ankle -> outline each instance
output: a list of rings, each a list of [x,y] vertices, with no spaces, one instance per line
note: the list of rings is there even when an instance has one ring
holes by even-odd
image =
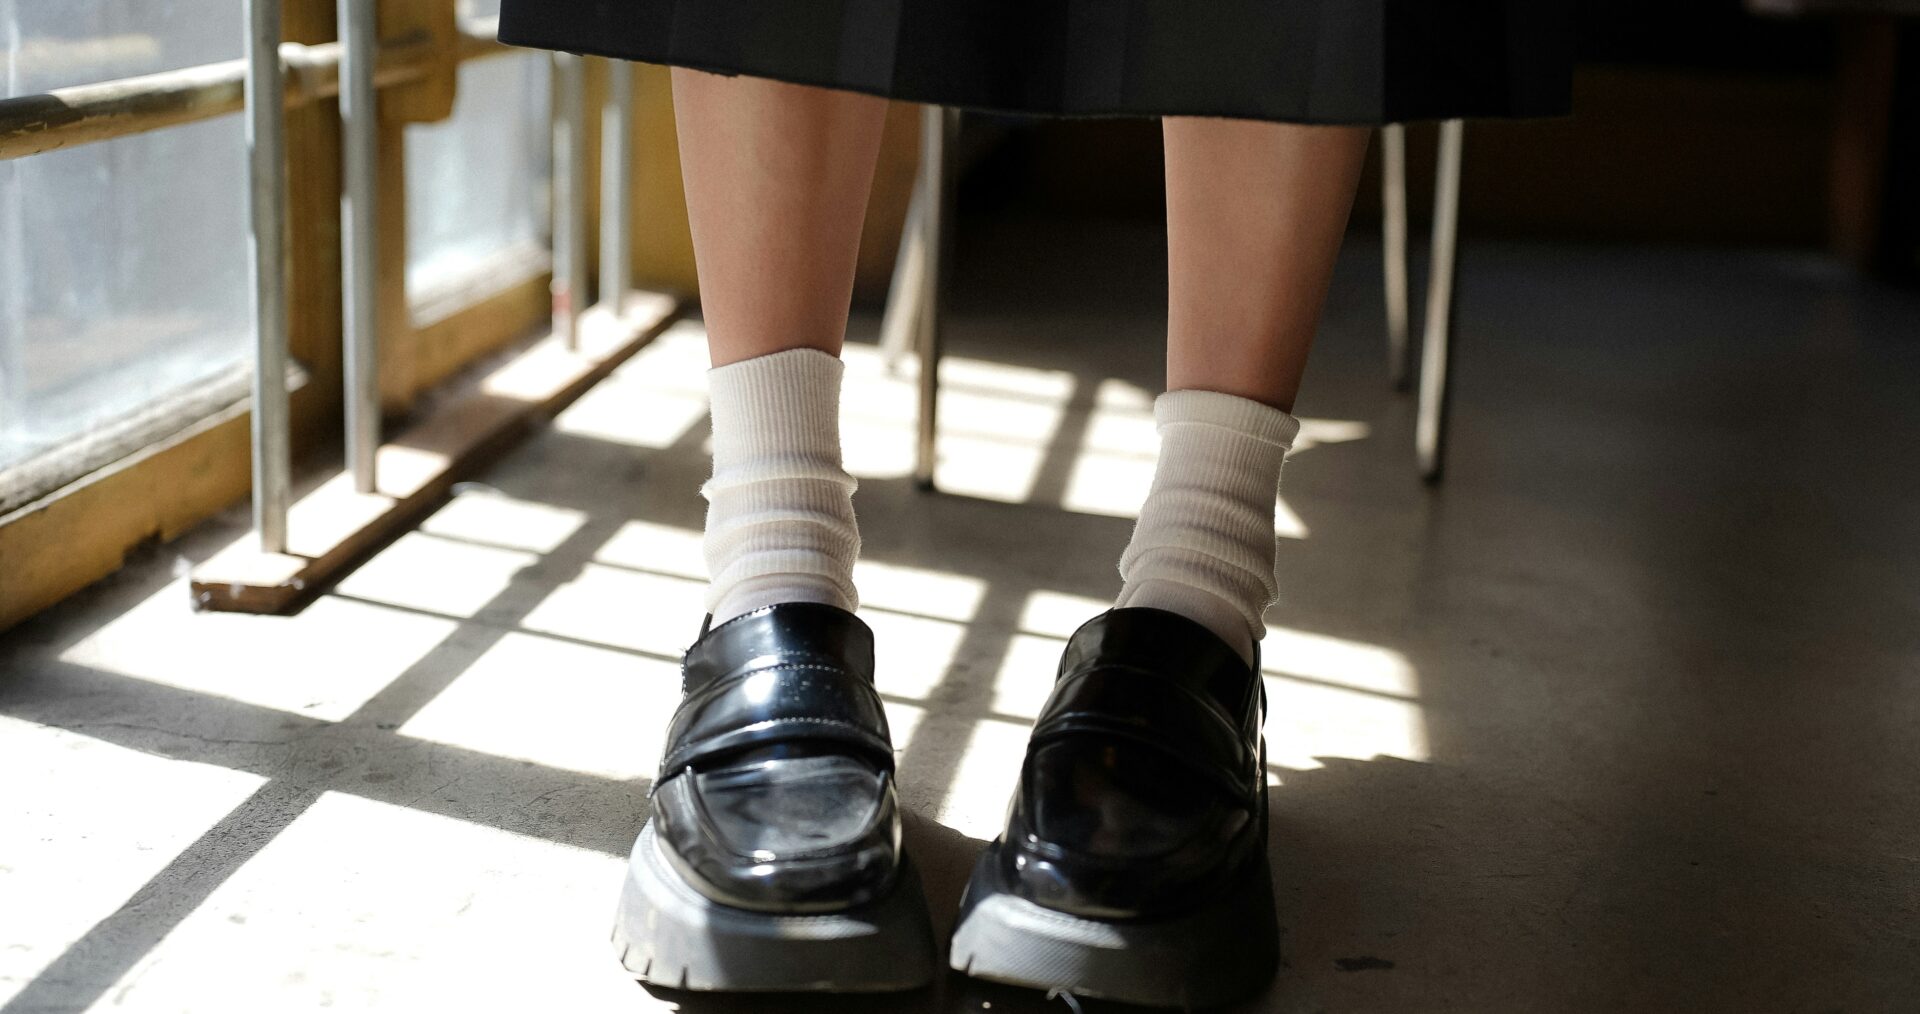
[[[1152,608],[1174,613],[1200,624],[1231,648],[1249,665],[1253,663],[1258,635],[1250,629],[1238,605],[1209,591],[1173,580],[1150,579],[1129,583],[1115,603],[1115,608]]]
[[[851,612],[857,610],[857,598],[850,588],[842,588],[829,579],[817,575],[801,574],[773,574],[738,581],[727,586],[721,595],[710,600],[711,625],[716,626],[742,615],[767,607],[791,603],[814,603],[828,605]]]
[[[858,606],[851,572],[861,544],[851,499],[856,483],[843,467],[838,421],[840,388],[844,367],[838,359],[812,349],[795,349],[715,368],[708,374],[714,436],[713,476],[701,489],[709,504],[703,547],[711,579],[706,602],[716,624],[769,604],[819,602],[851,611]]]
[[[1263,628],[1262,614],[1277,596],[1274,519],[1281,467],[1300,424],[1291,414],[1248,399],[1206,391],[1173,391],[1156,400],[1155,413],[1162,441],[1153,483],[1119,567],[1125,584],[1116,604],[1159,608],[1178,613],[1207,627],[1250,662]]]

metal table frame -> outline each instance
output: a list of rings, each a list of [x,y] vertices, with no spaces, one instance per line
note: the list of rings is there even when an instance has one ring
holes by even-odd
[[[922,489],[934,489],[940,338],[941,274],[952,187],[951,143],[958,124],[958,111],[929,106],[923,111],[920,167],[907,214],[881,328],[880,347],[889,364],[897,364],[912,347],[919,361],[918,437],[913,478]],[[1440,123],[1429,277],[1417,396],[1415,442],[1419,473],[1426,482],[1437,483],[1443,474],[1449,415],[1449,379],[1457,281],[1458,218],[1464,123],[1455,118]],[[1397,391],[1412,387],[1408,267],[1405,131],[1401,124],[1381,128],[1384,267],[1388,329],[1388,379]]]

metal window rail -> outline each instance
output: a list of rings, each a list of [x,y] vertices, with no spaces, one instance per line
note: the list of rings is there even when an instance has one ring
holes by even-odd
[[[340,0],[341,41],[311,46],[281,42],[280,0],[247,0],[243,57],[238,60],[0,100],[0,159],[17,158],[245,111],[249,188],[249,266],[256,349],[251,420],[254,524],[262,552],[284,553],[291,496],[285,257],[286,215],[284,109],[337,95],[342,103],[344,156],[343,261],[345,403],[350,464],[359,491],[374,492],[373,462],[379,438],[376,335],[372,326],[375,90],[423,79],[441,50],[424,34],[381,45],[373,24],[371,0]],[[510,50],[496,41],[494,21],[479,21],[460,26],[454,57],[461,62]]]
[[[0,161],[211,119],[243,110],[247,58],[0,99]],[[294,108],[339,95],[343,45],[336,42],[311,45],[281,43],[278,49],[288,108]],[[431,40],[423,36],[388,42],[380,47],[374,73],[375,88],[387,88],[419,81],[427,75],[433,49]],[[494,38],[497,19],[477,19],[461,23],[457,57],[462,62],[514,51]]]

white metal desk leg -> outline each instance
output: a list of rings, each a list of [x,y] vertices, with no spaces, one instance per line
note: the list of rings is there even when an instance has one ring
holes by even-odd
[[[940,320],[944,229],[949,216],[950,166],[950,137],[958,121],[958,112],[931,105],[924,108],[922,123],[921,160],[925,196],[920,213],[921,276],[917,326],[919,361],[919,410],[915,474],[916,486],[929,491],[934,488],[939,363],[941,352]]]
[[[897,372],[901,361],[911,350],[916,341],[924,279],[923,209],[925,202],[926,174],[923,168],[916,179],[905,216],[880,329],[878,345],[884,365],[890,373]]]
[[[281,29],[280,0],[249,0],[246,11],[245,135],[248,154],[251,289],[256,358],[253,382],[251,424],[253,524],[263,552],[278,553],[286,551],[290,480],[289,409],[286,366],[288,356],[285,251],[284,84],[279,52]]]
[[[1407,236],[1407,193],[1404,126],[1399,124],[1389,124],[1381,128],[1382,199],[1385,300],[1388,335],[1388,378],[1393,389],[1403,391],[1409,388],[1409,302]]]
[[[1441,123],[1435,190],[1435,202],[1432,237],[1432,266],[1430,275],[1416,425],[1416,449],[1422,476],[1428,483],[1437,482],[1442,474],[1448,416],[1448,375],[1451,362],[1451,335],[1456,287],[1459,197],[1463,144],[1463,121],[1456,119]]]
[[[631,123],[633,96],[633,65],[618,59],[607,61],[608,82],[607,95],[602,110],[602,168],[600,243],[600,281],[599,302],[616,321],[623,316],[631,286],[628,197],[632,157]]]
[[[337,11],[342,53],[339,107],[342,122],[343,178],[342,205],[343,381],[346,460],[357,492],[375,493],[377,451],[381,437],[381,413],[376,302],[376,164],[377,142],[374,69],[378,45],[374,0],[339,0]]]
[[[552,57],[557,95],[553,128],[553,268],[551,286],[554,330],[569,351],[579,348],[580,313],[586,308],[587,286],[587,258],[585,238],[586,172],[584,58],[569,53],[554,53]]]

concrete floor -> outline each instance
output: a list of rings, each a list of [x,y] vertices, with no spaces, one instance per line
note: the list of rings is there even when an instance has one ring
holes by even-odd
[[[1269,613],[1273,838],[1286,967],[1254,1011],[1908,1011],[1920,1009],[1920,416],[1920,300],[1859,285],[1806,254],[1482,245],[1466,251],[1452,471],[1436,492],[1414,480],[1408,403],[1383,389],[1376,248],[1358,239],[1344,260],[1300,411],[1309,421],[1283,487],[1282,602]],[[676,691],[675,656],[697,629],[705,428],[698,326],[666,336],[436,514],[293,618],[191,614],[182,569],[241,533],[230,516],[0,639],[0,1014],[88,1009],[251,1012],[317,1009],[635,1011],[1066,1010],[1060,1001],[953,980],[910,997],[725,1000],[645,991],[620,975],[604,942],[614,895]],[[1062,637],[1117,590],[1114,562],[1150,473],[1163,275],[1152,229],[1004,224],[971,231],[960,254],[938,497],[911,488],[912,375],[890,376],[868,345],[851,347],[846,424],[868,554],[860,578],[880,647],[916,849],[944,928],[969,861],[997,824]]]

